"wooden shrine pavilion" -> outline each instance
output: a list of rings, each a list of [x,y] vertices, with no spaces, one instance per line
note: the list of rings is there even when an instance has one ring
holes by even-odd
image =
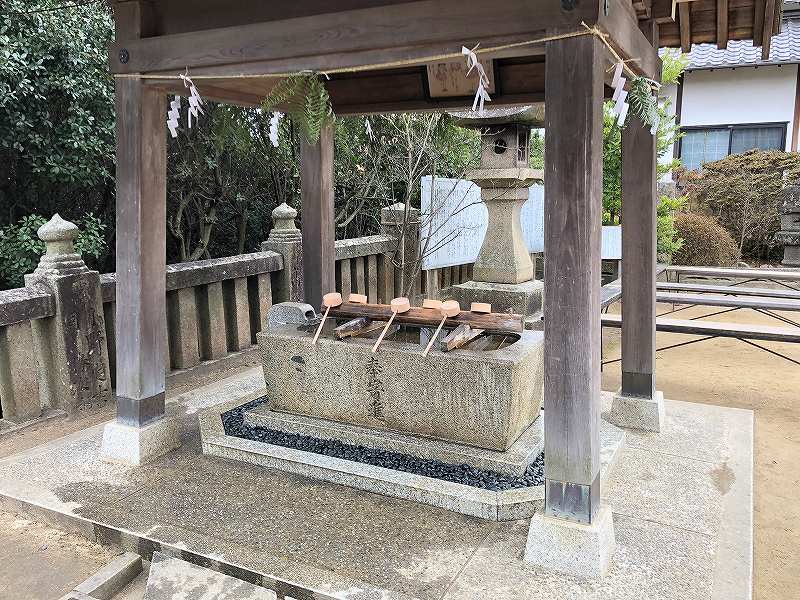
[[[187,93],[177,74],[188,71],[204,98],[257,107],[282,75],[308,70],[329,75],[326,83],[337,115],[446,109],[471,105],[474,91],[456,97],[434,93],[427,66],[433,59],[459,56],[462,45],[492,50],[479,55],[492,64],[494,84],[490,106],[544,102],[546,123],[545,208],[545,397],[546,514],[591,524],[599,506],[600,319],[603,101],[611,95],[612,66],[621,59],[634,74],[659,79],[658,46],[690,48],[692,43],[711,42],[723,47],[732,39],[754,39],[766,55],[781,18],[777,0],[495,0],[491,2],[453,0],[296,0],[292,2],[254,2],[250,0],[113,0],[117,39],[110,49],[110,66],[116,77],[117,145],[117,308],[117,423],[140,432],[164,420],[165,355],[166,123],[168,93]],[[655,392],[656,143],[647,126],[633,116],[623,133],[622,164],[623,272],[622,393],[651,398]],[[334,289],[333,132],[328,125],[315,145],[304,143],[301,157],[303,258],[306,300],[318,307],[323,293]]]

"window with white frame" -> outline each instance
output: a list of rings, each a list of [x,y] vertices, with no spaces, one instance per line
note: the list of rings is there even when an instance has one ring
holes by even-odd
[[[680,158],[685,168],[692,170],[697,170],[705,163],[721,159],[730,154],[740,153],[753,149],[760,149],[765,150],[776,149],[783,150],[785,146],[787,123],[769,123],[768,124],[726,125],[682,128],[683,136],[680,141]]]

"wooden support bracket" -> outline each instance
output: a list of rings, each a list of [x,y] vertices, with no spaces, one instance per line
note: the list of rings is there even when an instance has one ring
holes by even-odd
[[[495,313],[489,314],[484,314],[461,311],[458,315],[447,319],[445,326],[454,328],[461,324],[467,324],[474,328],[481,329],[489,333],[521,333],[523,329],[522,317],[518,314]],[[329,316],[337,318],[347,318],[368,317],[374,320],[388,321],[392,314],[391,308],[384,304],[356,304],[346,302],[332,309]],[[416,307],[412,307],[407,312],[396,314],[395,322],[400,323],[418,325],[433,328],[437,327],[441,319],[441,315],[438,311]]]
[[[484,333],[484,329],[474,329],[467,324],[461,324],[449,333],[441,342],[440,348],[444,353],[461,347]]]
[[[344,339],[348,337],[356,337],[360,335],[365,335],[381,329],[387,324],[381,321],[374,321],[367,317],[358,317],[347,322],[335,328],[334,332],[337,339]]]

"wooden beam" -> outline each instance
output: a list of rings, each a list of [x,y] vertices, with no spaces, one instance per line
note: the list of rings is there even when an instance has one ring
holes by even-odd
[[[639,27],[648,42],[655,48],[659,48],[659,32],[660,24],[654,19],[639,20]]]
[[[153,35],[155,24],[153,8],[153,3],[148,0],[130,0],[113,4],[113,9],[115,24],[115,41],[129,41]]]
[[[720,337],[792,343],[800,343],[800,330],[793,327],[778,327],[766,325],[751,325],[728,322],[719,322],[700,320],[684,320],[659,317],[656,322],[657,330],[670,333],[680,333],[690,335]],[[621,315],[606,314],[602,316],[602,325],[606,327],[619,328],[622,323]]]
[[[763,46],[763,41],[764,25],[766,9],[766,0],[754,0],[753,32],[752,33],[754,46]]]
[[[335,68],[422,58],[432,52],[457,52],[463,43],[500,42],[541,36],[547,30],[579,29],[582,23],[597,24],[600,2],[579,2],[572,11],[565,11],[558,0],[547,0],[537,4],[534,10],[528,0],[495,0],[489,12],[482,4],[457,0],[422,0],[391,6],[379,6],[356,10],[343,10],[326,14],[258,23],[113,43],[110,49],[112,72],[119,73],[167,71],[218,65],[237,65],[262,60],[261,72],[269,72],[269,64],[275,72],[311,69],[323,71]],[[127,62],[120,61],[119,56],[123,48],[127,54]]]
[[[762,42],[762,60],[765,61],[769,60],[772,33],[773,31],[776,8],[776,0],[765,0],[765,11],[763,27]]]
[[[776,1],[775,7],[775,11],[773,17],[773,30],[772,35],[774,36],[780,34],[780,28],[782,16],[782,3]]]
[[[728,0],[716,0],[716,12],[717,34],[717,44],[719,49],[723,49],[727,48],[728,40]]]
[[[628,64],[638,73],[647,77],[657,79],[660,73],[661,65],[657,50],[639,29],[638,22],[629,12],[630,0],[609,0],[609,8],[607,16],[601,11],[597,25],[610,35],[609,42],[621,56],[637,59]]]
[[[692,43],[691,30],[691,22],[690,9],[691,3],[687,2],[678,3],[681,48],[683,52],[690,52]]]
[[[798,138],[800,135],[800,66],[796,65],[794,67],[797,72],[796,74],[795,91],[795,99],[792,126],[792,131],[791,152],[798,152]]]
[[[590,523],[596,516],[599,502],[600,318],[603,93],[606,49],[598,39],[589,36],[547,42],[546,61],[545,170],[544,242],[546,302],[544,306],[544,366],[545,514]]]
[[[116,81],[116,137],[117,141],[116,168],[116,373],[117,417],[121,423],[139,427],[157,419],[164,415],[166,311],[166,137],[164,118],[166,111],[166,96],[163,92],[146,86],[141,80],[124,79]]]
[[[622,313],[623,317],[622,338],[622,395],[652,398],[655,390],[656,247],[657,202],[656,187],[656,170],[657,154],[655,137],[637,116],[633,114],[622,134],[621,159],[622,163],[621,200],[622,210]]]
[[[301,143],[301,220],[303,263],[306,302],[319,309],[324,294],[335,290],[335,255],[333,167],[334,137],[333,124],[324,126],[317,144],[310,144],[304,139]]]

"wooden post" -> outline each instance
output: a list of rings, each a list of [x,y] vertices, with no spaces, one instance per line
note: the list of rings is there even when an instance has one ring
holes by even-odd
[[[621,186],[622,226],[622,395],[652,398],[654,394],[656,288],[656,229],[657,217],[656,166],[657,154],[655,137],[636,115],[632,115],[627,126],[622,133],[622,182]]]
[[[117,143],[116,250],[117,261],[116,300],[116,368],[117,419],[123,425],[141,427],[164,416],[166,303],[165,296],[166,228],[166,94],[146,86],[138,79],[117,79],[116,84]]]
[[[301,227],[303,243],[303,272],[306,302],[319,309],[323,295],[335,290],[334,203],[333,176],[333,124],[327,124],[322,130],[319,141],[313,145],[303,140],[301,150],[301,194],[302,204]]]
[[[544,232],[545,282],[544,401],[545,476],[546,480],[545,515],[591,524],[597,515],[600,495],[599,482],[601,225],[602,213],[603,45],[592,35],[548,42],[546,48],[545,179]]]

